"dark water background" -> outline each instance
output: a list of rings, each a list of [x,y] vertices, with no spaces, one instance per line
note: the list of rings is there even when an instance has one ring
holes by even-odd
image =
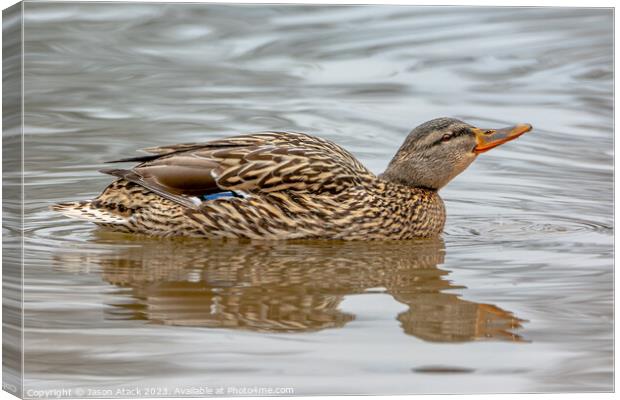
[[[298,394],[337,393],[423,393],[612,390],[613,261],[612,180],[613,168],[612,13],[611,9],[485,8],[379,6],[232,6],[188,4],[87,4],[25,3],[25,193],[26,197],[25,326],[25,388],[110,388],[154,385],[171,390],[196,386],[292,386]],[[237,133],[264,130],[300,130],[329,138],[349,149],[375,172],[381,172],[412,126],[439,116],[454,116],[485,128],[529,121],[536,131],[485,155],[441,192],[450,215],[442,240],[380,243],[295,242],[249,243],[148,239],[100,232],[88,223],[68,220],[47,210],[53,202],[94,197],[111,179],[96,172],[106,160],[133,155],[135,149],[154,145],[211,139]]]

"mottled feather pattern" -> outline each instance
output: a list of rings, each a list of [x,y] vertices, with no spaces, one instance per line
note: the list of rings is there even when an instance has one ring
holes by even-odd
[[[266,132],[201,143],[194,143],[146,149],[154,155],[130,159],[141,163],[130,170],[116,169],[103,171],[119,178],[93,201],[76,203],[75,209],[104,210],[111,220],[88,219],[107,228],[120,231],[165,236],[196,236],[210,238],[286,239],[315,238],[353,240],[402,239],[436,236],[442,231],[445,220],[444,205],[436,191],[406,186],[382,180],[370,172],[349,153],[333,142],[301,133]],[[243,195],[201,201],[202,194],[230,191]],[[60,212],[80,218],[67,204],[55,208]]]
[[[370,174],[367,170],[358,171],[348,163],[335,164],[334,159],[324,152],[295,147],[261,146],[216,151],[209,154],[212,159],[219,161],[220,167],[211,172],[217,181],[218,186],[232,190],[256,190],[267,193],[290,190],[319,193],[326,192],[337,193],[350,186],[363,184],[363,175]]]

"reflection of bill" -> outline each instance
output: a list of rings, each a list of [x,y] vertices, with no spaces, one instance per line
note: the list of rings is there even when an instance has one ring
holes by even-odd
[[[152,323],[272,332],[314,331],[344,326],[356,316],[341,311],[339,306],[345,296],[380,287],[409,308],[397,316],[405,333],[430,341],[453,342],[481,339],[521,340],[512,330],[520,328],[522,321],[506,311],[493,305],[470,302],[443,290],[456,287],[443,277],[449,272],[436,267],[443,262],[444,246],[441,240],[398,242],[268,242],[254,243],[148,239],[114,254],[102,255],[94,261],[101,266],[103,279],[118,287],[130,289],[130,302],[116,302],[107,313],[107,318],[147,320]],[[57,256],[64,267],[85,261],[75,254]]]

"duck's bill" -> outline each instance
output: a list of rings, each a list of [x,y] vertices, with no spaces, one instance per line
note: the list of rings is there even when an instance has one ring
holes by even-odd
[[[519,124],[514,126],[495,130],[489,130],[475,129],[473,130],[476,137],[477,146],[473,149],[475,153],[482,153],[509,141],[515,139],[523,134],[532,130],[532,126],[529,124]]]

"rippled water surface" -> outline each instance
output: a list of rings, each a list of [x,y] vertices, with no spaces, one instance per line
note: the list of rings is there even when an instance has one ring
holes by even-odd
[[[613,127],[612,122],[612,13],[609,9],[486,8],[355,6],[347,7],[25,3],[25,167],[26,171],[25,364],[26,388],[110,388],[154,385],[171,390],[201,385],[291,387],[299,394],[336,393],[419,393],[612,390],[613,227],[612,222]],[[47,209],[54,202],[94,197],[111,179],[97,172],[106,160],[133,155],[135,149],[156,145],[212,139],[236,133],[263,130],[299,130],[329,138],[346,147],[375,172],[381,172],[412,127],[437,116],[454,116],[487,128],[528,121],[536,130],[516,141],[485,154],[441,192],[449,212],[445,235],[439,240],[380,243],[304,242],[211,242],[203,240],[160,240],[101,232],[88,223],[65,219]]]

